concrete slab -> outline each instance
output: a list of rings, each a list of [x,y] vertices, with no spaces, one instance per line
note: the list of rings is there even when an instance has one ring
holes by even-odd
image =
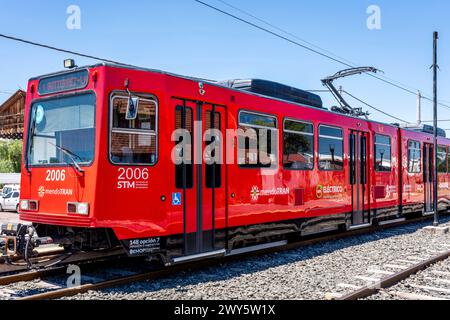
[[[438,235],[446,234],[450,232],[450,226],[440,226],[436,227],[432,226],[428,226],[422,229],[425,230],[423,231],[429,232],[433,234]]]
[[[329,301],[338,299],[344,296],[342,295],[344,294],[336,293],[326,293],[324,297],[326,299],[324,300],[329,300]]]
[[[433,301],[438,300],[442,300],[447,301],[448,299],[437,297],[432,296],[422,295],[411,293],[400,292],[396,292],[393,294],[401,298],[409,300],[413,300],[420,301],[418,300],[425,301],[429,300]]]

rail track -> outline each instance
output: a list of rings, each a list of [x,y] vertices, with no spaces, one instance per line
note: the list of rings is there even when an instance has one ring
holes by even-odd
[[[23,293],[18,294],[7,288],[6,295],[21,300],[40,300],[55,299],[72,296],[92,290],[100,290],[123,285],[135,282],[163,278],[184,270],[196,270],[235,260],[242,259],[242,255],[230,256],[201,261],[197,261],[161,268],[141,264],[140,267],[147,267],[146,271],[121,270],[114,266],[112,270],[109,264],[104,271],[110,270],[106,276],[93,273],[93,275],[84,275],[84,283],[77,286],[69,287],[65,284],[67,265],[90,262],[92,269],[99,263],[98,259],[105,261],[104,257],[97,256],[100,253],[93,253],[89,260],[79,257],[67,258],[63,263],[54,265],[51,269],[41,269],[29,271],[22,270],[14,271],[10,274],[2,273],[0,267],[0,285],[11,285],[21,282],[35,281],[38,287]],[[439,255],[420,262],[399,272],[394,273],[387,271],[383,273],[388,276],[361,288],[345,296],[341,295],[333,297],[340,300],[360,299],[374,294],[381,289],[392,285],[412,274],[436,262],[450,258],[450,245],[446,251],[440,251]],[[394,222],[388,225],[380,225],[365,229],[353,230],[346,233],[331,233],[318,238],[306,238],[298,242],[282,245],[278,247],[262,249],[256,252],[246,253],[245,257],[271,253],[288,250],[292,250],[322,242],[351,237],[395,227],[422,222],[429,219],[429,217],[420,217],[409,220]],[[53,283],[43,281],[58,276],[62,279]],[[119,253],[109,253],[111,258],[117,257]],[[3,293],[0,289],[0,298]]]
[[[47,251],[37,257],[31,259],[34,271],[37,274],[42,271],[43,272],[58,268],[58,267],[81,263],[89,263],[117,258],[126,256],[121,248],[116,248],[111,250],[86,252],[75,252],[63,253],[55,251]],[[26,261],[17,259],[13,259],[12,264],[6,263],[6,261],[0,262],[0,285],[6,276],[15,275],[19,276],[22,273],[30,274]]]
[[[381,299],[386,298],[391,298],[407,300],[445,300],[450,301],[450,261],[448,258],[447,260],[437,263],[414,276],[393,287],[386,290],[379,296],[372,297]]]
[[[335,294],[330,294],[329,298],[336,300],[355,300],[367,298],[391,287],[407,279],[421,271],[423,271],[440,262],[445,261],[450,264],[450,244],[440,251],[431,252],[423,257],[408,257],[404,259],[398,259],[391,264],[386,264],[380,268],[369,270],[370,274],[363,276],[357,276],[354,278],[368,281],[367,285],[360,287],[351,284],[341,283],[340,287],[355,288],[355,290],[345,295]],[[440,298],[428,296],[401,292],[397,292],[392,295],[403,299],[424,300],[426,296],[431,300]],[[421,288],[426,291],[435,291],[447,293],[450,299],[450,289],[444,288],[439,288],[427,286],[417,286],[417,288]],[[449,280],[442,279],[441,281],[450,285],[450,273],[448,273]],[[394,272],[393,269],[401,269],[398,271]],[[431,253],[435,255],[430,256]],[[377,277],[381,275],[381,278]]]

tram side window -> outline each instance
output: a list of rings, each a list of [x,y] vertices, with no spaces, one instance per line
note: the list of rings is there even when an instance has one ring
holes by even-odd
[[[114,164],[127,165],[151,165],[156,163],[157,159],[157,103],[151,99],[140,98],[137,113],[137,118],[134,120],[127,120],[126,117],[128,102],[128,96],[114,96],[112,99],[112,118],[110,138],[110,159]]]
[[[285,120],[284,124],[283,141],[283,164],[285,169],[300,170],[312,170],[314,167],[314,128],[312,124],[293,120]]]
[[[277,131],[277,121],[276,117],[259,114],[247,112],[240,112],[239,117],[238,142],[238,160],[240,168],[270,168],[276,165],[277,161],[278,140]]]
[[[193,132],[193,117],[192,108],[188,107],[183,108],[182,106],[177,106],[175,112],[175,129],[185,129],[190,136],[191,142],[190,152],[191,152],[190,156],[183,154],[183,152],[189,151],[188,148],[179,150],[177,156],[181,159],[186,159],[183,166],[183,162],[175,165],[175,172],[176,188],[181,189],[185,187],[189,189],[193,187],[193,174],[194,176],[193,167],[193,150],[192,146]],[[184,137],[180,136],[174,145],[178,145],[183,142]],[[184,179],[186,179],[186,183],[184,183]]]
[[[438,170],[439,173],[447,173],[447,150],[445,146],[438,146],[437,152]]]
[[[375,135],[375,170],[378,172],[391,172],[391,139],[389,136],[379,135]]]
[[[342,129],[323,125],[319,126],[319,169],[323,171],[343,171],[343,133]]]
[[[414,141],[413,142],[412,140],[408,142],[408,172],[411,173],[420,173],[421,171],[422,160],[421,159],[421,147],[420,142]]]

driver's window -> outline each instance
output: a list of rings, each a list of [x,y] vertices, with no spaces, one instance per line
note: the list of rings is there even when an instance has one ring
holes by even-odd
[[[10,199],[12,195],[12,193],[7,194],[4,198],[6,199]]]

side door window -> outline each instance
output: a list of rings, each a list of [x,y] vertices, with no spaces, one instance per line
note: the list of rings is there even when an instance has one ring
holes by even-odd
[[[379,135],[375,135],[375,170],[378,172],[391,172],[391,139],[389,136]]]
[[[447,173],[447,150],[445,146],[438,146],[437,153],[438,169],[438,173]]]
[[[420,173],[421,171],[422,160],[421,157],[421,147],[420,142],[411,140],[408,143],[408,172],[411,173]]]
[[[193,117],[193,111],[191,107],[177,106],[175,110],[175,130],[181,130],[185,131],[184,135],[180,135],[175,143],[176,158],[180,160],[175,166],[175,181],[177,189],[182,189],[184,188],[189,189],[193,188],[194,178],[194,168],[193,161],[194,157],[193,140],[194,136]],[[184,149],[176,147],[184,142],[186,144]],[[182,141],[187,138],[190,141]],[[191,154],[183,154],[188,152]]]

